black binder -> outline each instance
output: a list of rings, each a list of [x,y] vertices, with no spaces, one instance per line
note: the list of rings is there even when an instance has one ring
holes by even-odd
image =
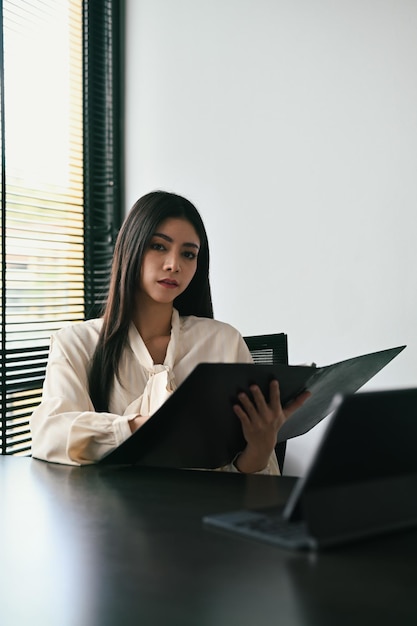
[[[258,384],[267,396],[270,381],[275,378],[279,381],[283,406],[307,388],[313,394],[300,409],[294,413],[280,429],[278,441],[284,441],[307,432],[328,414],[335,394],[349,394],[355,392],[403,350],[405,346],[367,354],[324,367],[275,365],[207,363],[199,364],[179,387],[146,423],[117,448],[101,460],[101,464],[136,464],[161,467],[213,469],[230,463],[245,446],[241,425],[232,408],[239,390],[247,390],[252,383]]]

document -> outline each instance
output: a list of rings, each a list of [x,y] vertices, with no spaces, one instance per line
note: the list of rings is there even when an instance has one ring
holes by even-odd
[[[268,398],[270,380],[277,379],[280,385],[281,399],[283,407],[304,390],[309,390],[312,395],[281,427],[278,434],[278,443],[306,433],[329,414],[335,394],[348,395],[354,393],[398,355],[406,346],[389,349],[363,355],[323,367],[308,366],[208,363],[199,364],[153,416],[127,440],[99,462],[105,464],[138,464],[148,466],[187,468],[216,468],[230,463],[245,446],[240,422],[232,408],[240,391],[248,391],[250,384],[258,384]]]

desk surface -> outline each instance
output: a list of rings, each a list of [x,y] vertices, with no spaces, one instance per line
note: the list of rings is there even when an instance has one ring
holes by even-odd
[[[244,506],[252,507],[285,502],[294,479],[206,472],[94,466],[79,468],[52,465],[28,458],[0,457],[0,623],[4,626],[128,626],[256,626],[279,624],[287,626],[417,625],[417,530],[386,536],[319,554],[292,553],[279,548],[205,529],[200,522],[203,514],[234,509]]]

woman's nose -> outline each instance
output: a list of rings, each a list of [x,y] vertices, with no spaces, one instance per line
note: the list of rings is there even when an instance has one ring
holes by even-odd
[[[171,254],[165,258],[164,269],[168,271],[177,272],[180,270],[180,262],[179,255],[175,254]]]

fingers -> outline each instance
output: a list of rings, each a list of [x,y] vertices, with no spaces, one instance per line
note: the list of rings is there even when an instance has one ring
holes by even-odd
[[[268,407],[264,396],[258,385],[253,385],[249,388],[252,395],[253,401],[252,403],[245,393],[245,405],[248,409],[249,406],[256,408],[257,412],[261,413],[265,411]]]
[[[236,404],[232,406],[235,413],[240,420],[242,424],[242,426],[249,426],[251,422],[251,421],[248,416],[248,415],[242,407],[241,405],[237,404]]]
[[[237,412],[238,416],[241,416],[244,411],[250,419],[255,419],[259,416],[266,416],[272,414],[272,416],[276,417],[283,411],[280,402],[280,394],[278,381],[275,380],[270,383],[270,398],[268,403],[265,397],[258,385],[253,385],[250,387],[251,399],[247,394],[243,392],[238,395],[238,399],[241,404],[235,406],[240,408]]]
[[[253,400],[252,402],[247,394],[243,392],[238,395],[239,401],[246,407],[255,406],[259,411],[269,406],[276,406],[280,405],[280,395],[279,384],[277,380],[273,380],[270,384],[270,398],[268,404],[263,393],[258,385],[254,385],[250,386],[250,390]]]
[[[286,405],[284,411],[287,418],[291,415],[305,403],[308,398],[312,395],[310,391],[305,391],[300,394]]]
[[[235,413],[241,421],[243,428],[245,425],[249,427],[249,426],[256,421],[258,415],[256,407],[249,398],[246,393],[241,393],[237,396],[240,404],[235,404],[233,408]]]
[[[275,447],[279,430],[289,416],[293,413],[310,397],[311,392],[303,392],[283,409],[281,403],[279,383],[275,380],[270,383],[268,403],[260,388],[256,385],[250,386],[250,395],[243,392],[237,395],[239,403],[233,405],[234,413],[240,421],[244,438],[247,444],[245,452],[249,450],[259,453],[270,455]]]
[[[272,380],[274,381],[271,381],[269,390],[270,392],[270,405],[273,410],[281,410],[281,404],[280,391],[279,384],[277,380]]]
[[[293,414],[299,408],[300,408],[311,395],[311,392],[307,391],[301,393],[287,404],[284,409],[281,405],[281,401],[279,384],[277,380],[273,380],[270,384],[269,393],[269,402],[267,402],[265,397],[258,385],[252,385],[250,389],[252,400],[247,394],[243,392],[238,395],[240,405],[234,405],[240,409],[237,413],[240,417],[244,413],[252,419],[255,419],[257,415],[264,415],[270,410],[273,415],[277,416],[284,413],[286,418]]]

